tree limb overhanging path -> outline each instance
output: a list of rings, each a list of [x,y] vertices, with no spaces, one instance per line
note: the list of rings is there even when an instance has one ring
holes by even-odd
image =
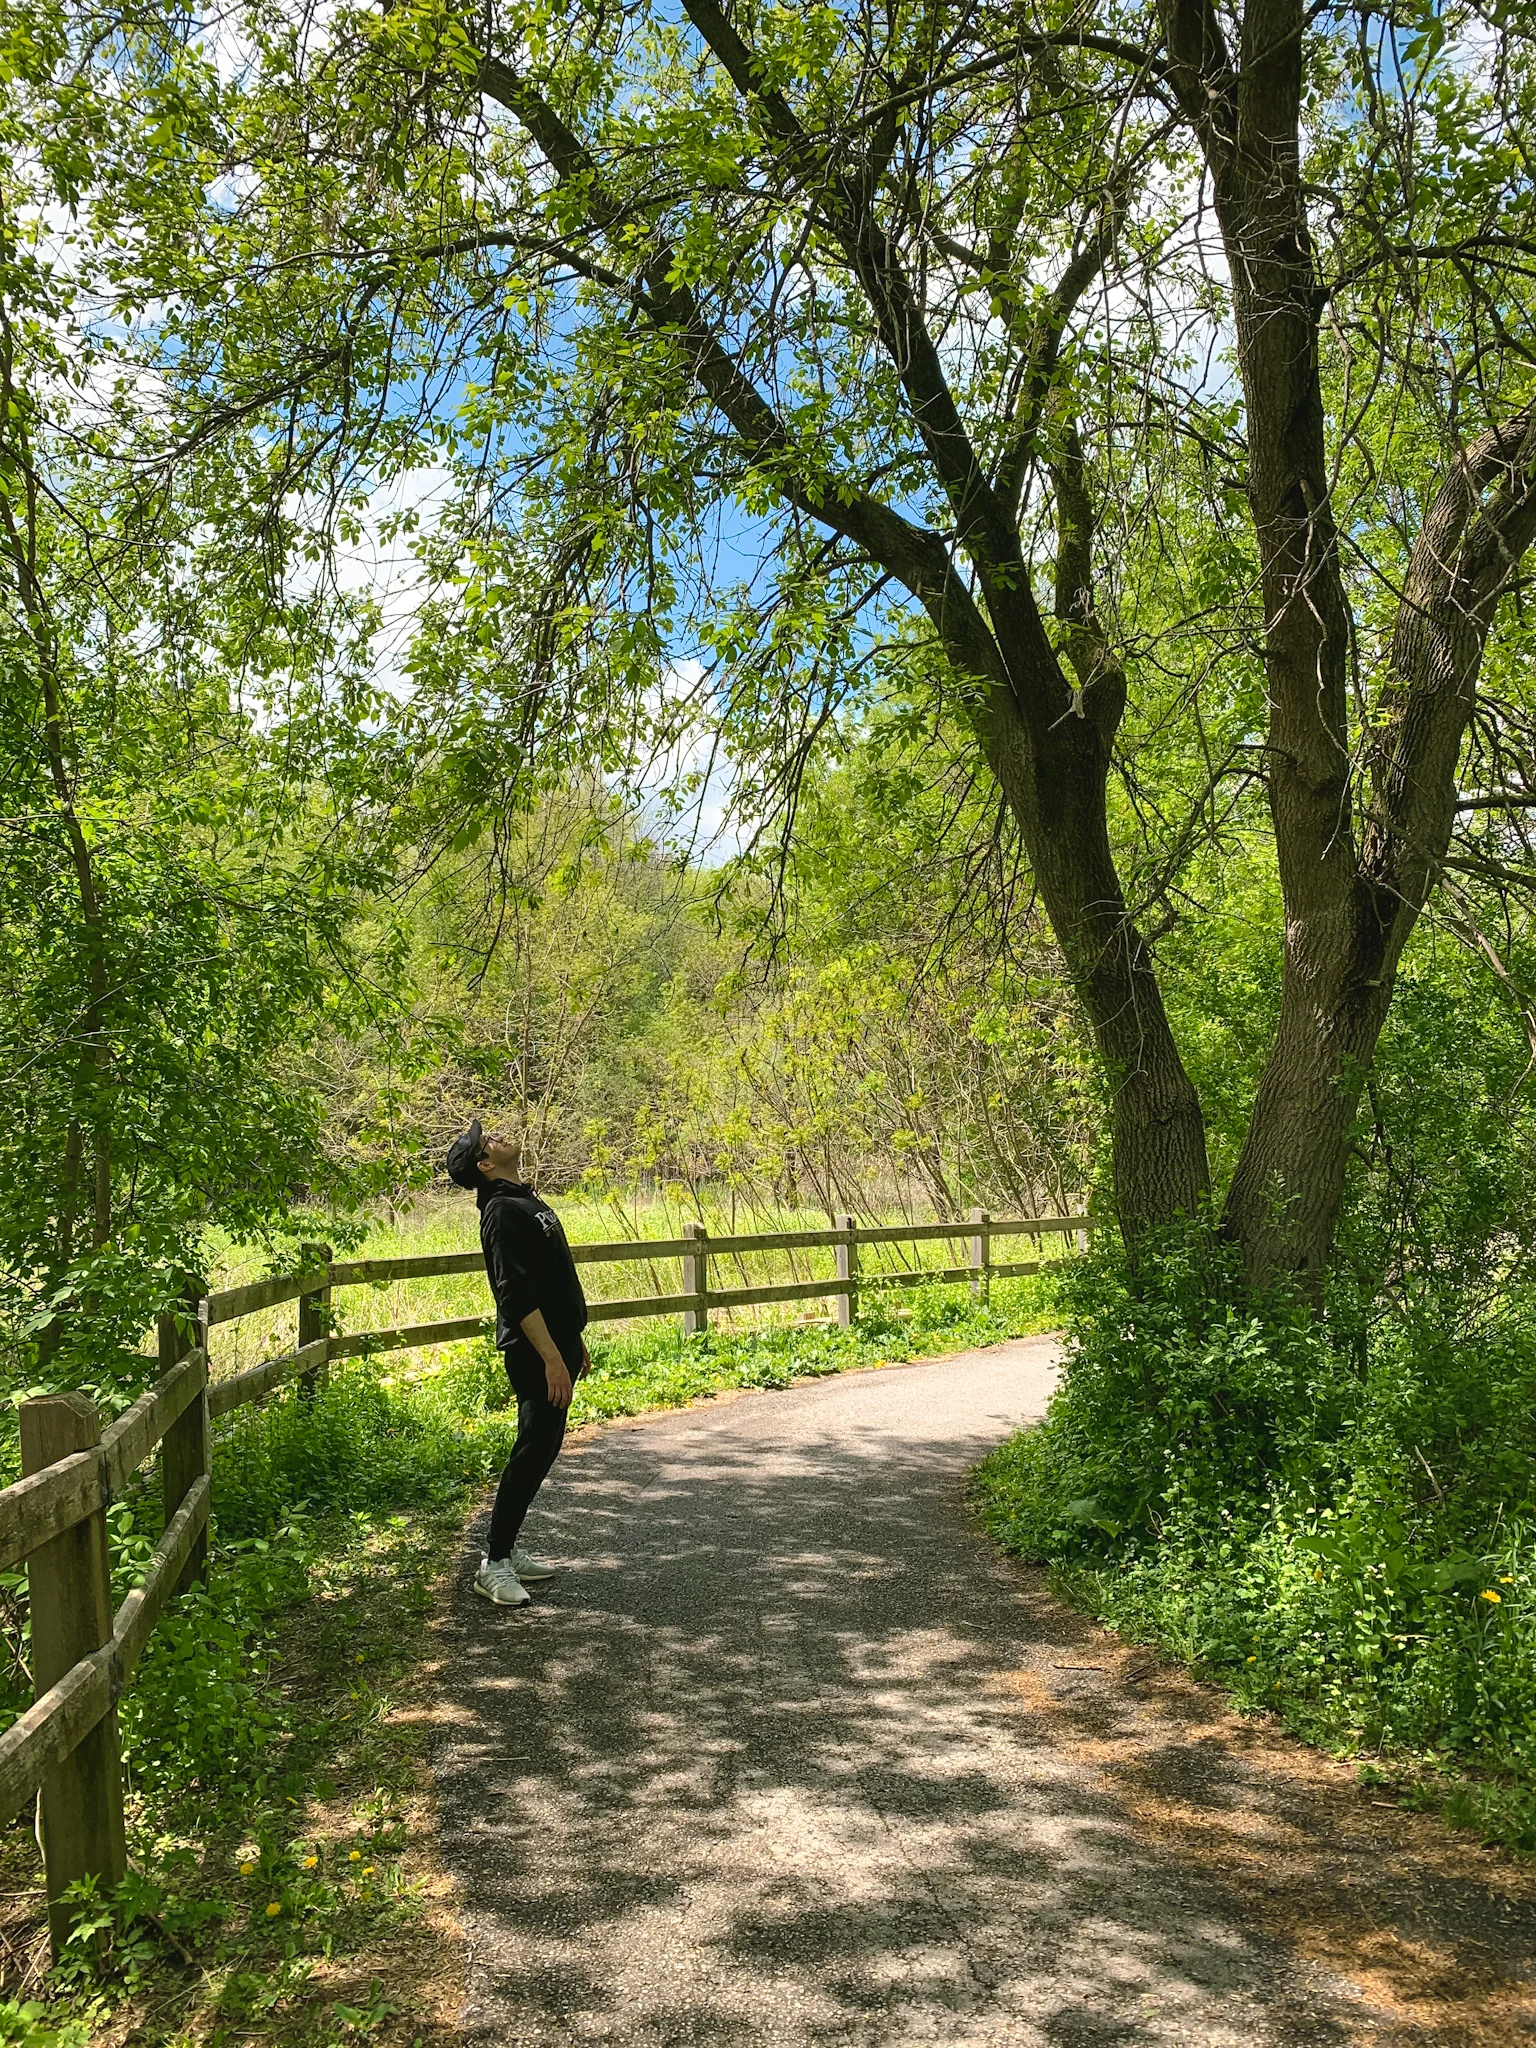
[[[529,1612],[491,1611],[469,1591],[478,1525],[453,1597],[443,1663],[447,1723],[437,1764],[443,1851],[456,1876],[470,1972],[462,2033],[472,2043],[770,2044],[807,2048],[930,2041],[1038,2047],[1171,2041],[1222,2044],[1440,2043],[1461,2048],[1536,2040],[1536,1878],[1357,1784],[1353,1771],[1221,1711],[1213,1696],[1054,1604],[1037,1575],[999,1557],[965,1514],[966,1470],[1022,1418],[1040,1413],[1052,1376],[1050,1340],[1028,1340],[944,1361],[844,1376],[602,1430],[572,1444],[536,1509],[529,1540],[575,1562]]]

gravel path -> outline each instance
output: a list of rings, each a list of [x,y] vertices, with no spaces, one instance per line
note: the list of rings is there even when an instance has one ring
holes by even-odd
[[[1522,1872],[1420,1818],[1372,1805],[1349,1772],[1223,1713],[1213,1696],[1068,1615],[966,1523],[965,1472],[988,1447],[1044,1405],[1054,1358],[1049,1340],[1028,1340],[927,1364],[842,1376],[591,1432],[573,1441],[535,1509],[529,1541],[571,1565],[530,1611],[494,1611],[469,1589],[483,1523],[472,1532],[445,1629],[444,1732],[437,1763],[442,1849],[458,1883],[470,1978],[462,2032],[475,2044],[602,2042],[659,2048],[864,2048],[920,2041],[1050,2048],[1166,2042],[1306,2048],[1357,2041],[1487,2048],[1536,2039],[1536,1889]]]

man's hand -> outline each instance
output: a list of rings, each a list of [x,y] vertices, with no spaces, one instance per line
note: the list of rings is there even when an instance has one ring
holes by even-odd
[[[570,1372],[552,1337],[541,1309],[535,1309],[522,1319],[521,1329],[538,1353],[545,1366],[548,1397],[552,1405],[563,1410],[569,1407],[573,1394],[573,1386]]]
[[[560,1409],[568,1409],[573,1397],[573,1385],[570,1373],[563,1359],[545,1359],[546,1380],[549,1399],[552,1405]]]
[[[591,1370],[591,1360],[589,1351],[586,1342],[582,1339],[582,1362],[578,1374],[578,1378],[585,1378]]]

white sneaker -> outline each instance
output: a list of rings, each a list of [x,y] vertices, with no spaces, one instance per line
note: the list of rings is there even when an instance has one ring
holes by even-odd
[[[515,1546],[511,1556],[511,1562],[520,1580],[529,1583],[535,1583],[553,1578],[558,1571],[557,1567],[533,1555],[519,1546]]]
[[[531,1603],[531,1595],[522,1583],[512,1560],[488,1560],[483,1560],[474,1582],[475,1591],[495,1604],[512,1607],[517,1607]]]

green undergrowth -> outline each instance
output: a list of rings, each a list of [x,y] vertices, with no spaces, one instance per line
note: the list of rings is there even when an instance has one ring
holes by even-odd
[[[1064,1284],[1063,1315],[1073,1340],[1061,1385],[1044,1422],[1004,1443],[977,1470],[975,1499],[984,1522],[1006,1549],[1052,1567],[1058,1589],[1127,1638],[1155,1644],[1225,1685],[1240,1708],[1270,1710],[1303,1738],[1359,1759],[1374,1779],[1505,1846],[1536,1851],[1536,1295],[1513,1284],[1459,1325],[1378,1310],[1369,1323],[1244,1296],[1219,1247],[1193,1234],[1146,1255],[1133,1283],[1109,1255],[1084,1263]]]
[[[444,1954],[430,1924],[432,1863],[424,1826],[425,1654],[438,1581],[459,1547],[464,1519],[506,1457],[516,1430],[500,1357],[483,1342],[417,1364],[355,1361],[307,1402],[291,1396],[240,1413],[217,1434],[211,1567],[207,1587],[185,1595],[164,1613],[120,1709],[135,1870],[116,1898],[82,1898],[77,1953],[63,1970],[41,1978],[35,1847],[21,1823],[7,1832],[0,1880],[32,1902],[5,1930],[11,1954],[32,1952],[33,1975],[0,1986],[0,2048],[80,2048],[96,2029],[145,2048],[242,2041],[333,2048],[364,2038],[404,2048],[446,2040],[423,1988]],[[1057,1279],[1051,1274],[997,1284],[988,1304],[957,1288],[927,1288],[895,1303],[888,1294],[849,1330],[813,1323],[682,1337],[673,1326],[592,1332],[593,1369],[572,1404],[577,1427],[737,1390],[781,1388],[800,1378],[952,1351],[1054,1326]],[[159,1523],[146,1498],[113,1507],[121,1593],[147,1555]],[[27,1703],[18,1671],[6,1703],[13,1715]]]

